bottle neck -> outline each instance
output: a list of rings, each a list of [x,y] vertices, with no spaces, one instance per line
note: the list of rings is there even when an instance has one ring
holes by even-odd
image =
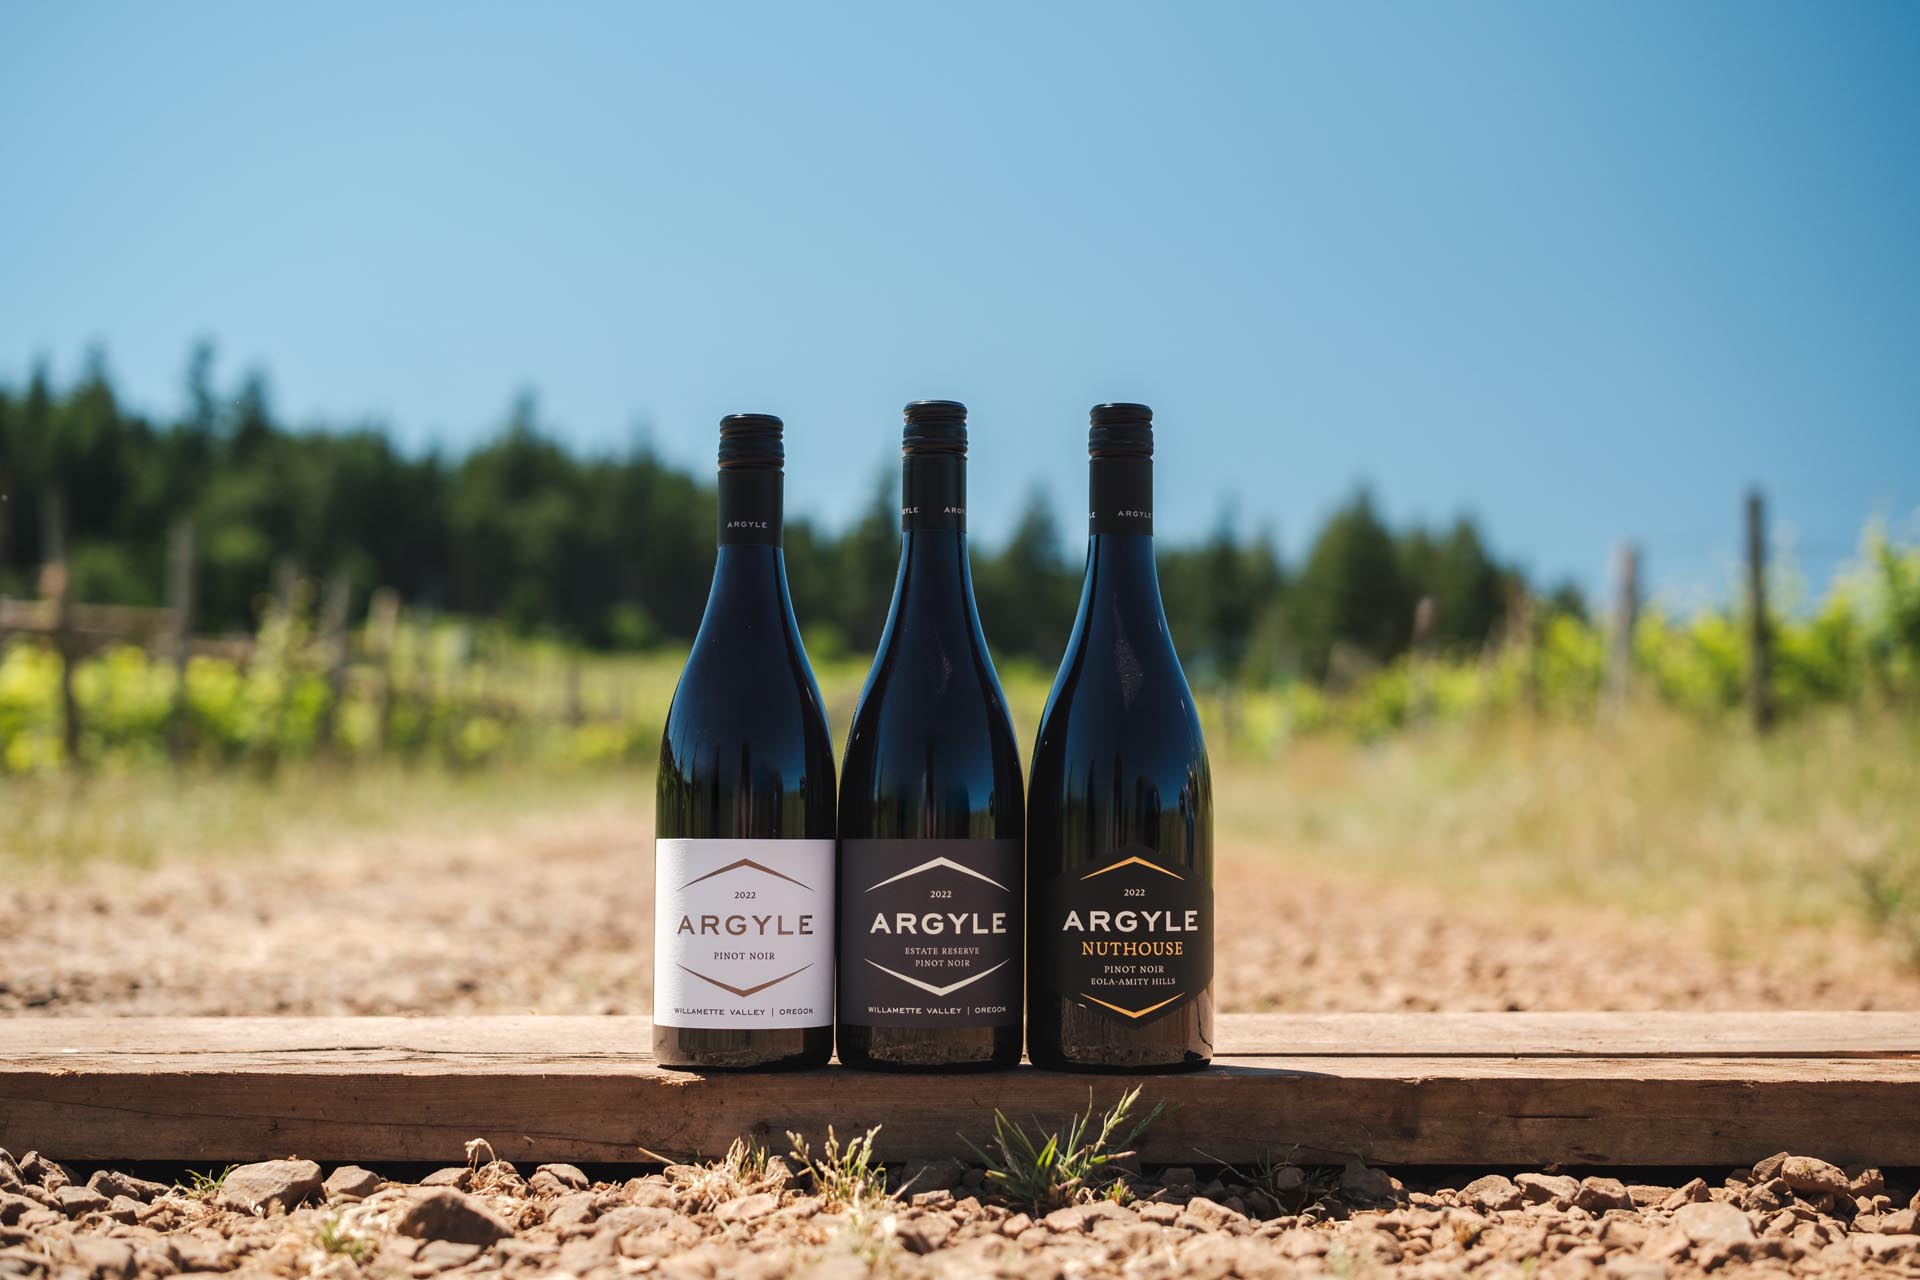
[[[1152,463],[1150,458],[1093,458],[1090,463],[1089,540],[1086,589],[1089,602],[1094,595],[1111,598],[1125,611],[1145,611],[1157,616],[1162,609],[1152,533],[1153,523]]]
[[[782,538],[783,510],[783,473],[777,470],[759,469],[722,469],[718,477],[718,517],[717,542],[723,550],[731,546],[767,546],[779,548]]]
[[[966,527],[966,457],[957,453],[912,453],[903,458],[902,481],[901,530],[907,535],[923,532],[940,532],[964,534]]]
[[[719,472],[718,548],[712,584],[700,631],[719,628],[721,632],[750,631],[781,622],[792,613],[781,545],[783,476],[779,471],[734,469]]]
[[[928,621],[957,615],[977,626],[966,539],[966,459],[959,454],[912,454],[903,459],[901,558],[890,625],[904,618]]]

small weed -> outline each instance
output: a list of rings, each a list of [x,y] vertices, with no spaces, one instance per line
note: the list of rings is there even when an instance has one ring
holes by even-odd
[[[345,1256],[356,1263],[364,1264],[378,1252],[378,1243],[373,1239],[356,1234],[342,1226],[340,1219],[336,1214],[322,1221],[317,1230],[318,1243],[325,1253]]]
[[[1037,1120],[1032,1134],[996,1109],[991,1152],[961,1137],[986,1168],[986,1179],[1010,1199],[1045,1211],[1091,1198],[1113,1183],[1117,1171],[1107,1167],[1133,1154],[1131,1147],[1163,1113],[1160,1104],[1119,1137],[1138,1101],[1141,1089],[1136,1085],[1109,1110],[1097,1115],[1090,1092],[1088,1111],[1073,1118],[1064,1134],[1043,1132]]]
[[[875,1126],[863,1135],[841,1144],[830,1125],[818,1160],[814,1157],[805,1138],[791,1131],[787,1135],[792,1146],[791,1157],[812,1179],[816,1192],[831,1204],[855,1208],[886,1198],[886,1169],[874,1159],[873,1141],[881,1126]]]
[[[1116,1179],[1107,1185],[1100,1197],[1121,1206],[1130,1205],[1135,1198],[1134,1192],[1129,1184],[1122,1179]]]
[[[190,1199],[203,1202],[210,1202],[218,1195],[226,1179],[236,1166],[228,1165],[217,1173],[187,1170],[187,1181],[175,1183]]]
[[[770,1173],[770,1156],[761,1144],[745,1139],[735,1139],[723,1157],[709,1164],[694,1166],[678,1166],[674,1172],[682,1192],[704,1210],[764,1188]]]

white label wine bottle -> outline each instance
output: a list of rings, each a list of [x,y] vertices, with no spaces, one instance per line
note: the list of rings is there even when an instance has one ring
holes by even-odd
[[[966,544],[966,409],[952,400],[908,404],[903,441],[902,549],[891,607],[871,673],[854,717],[841,776],[838,1049],[843,1064],[870,1069],[964,1070],[1014,1066],[1020,1057],[1024,885],[1022,773],[1011,723],[977,615]]]
[[[793,615],[781,547],[783,462],[782,423],[775,416],[747,414],[721,420],[718,555],[706,610],[668,712],[657,781],[656,828],[653,1049],[662,1065],[705,1068],[798,1068],[824,1065],[831,1056],[834,922],[835,785],[832,750],[821,698]]]
[[[1213,929],[1211,778],[1196,707],[1169,634],[1153,560],[1152,412],[1141,404],[1095,406],[1090,435],[1090,540],[1083,591],[1068,647],[1042,718],[1031,768],[1028,827],[1029,960],[1028,1053],[1035,1065],[1052,1070],[1178,1071],[1211,1061]]]

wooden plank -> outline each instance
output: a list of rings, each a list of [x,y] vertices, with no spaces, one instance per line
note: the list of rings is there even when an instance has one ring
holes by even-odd
[[[1920,1014],[1887,1012],[1575,1013],[1229,1014],[1218,1018],[1218,1035],[1223,1056],[1650,1057],[1920,1057]],[[285,1056],[312,1069],[351,1071],[370,1061],[401,1061],[412,1055],[441,1055],[443,1069],[491,1070],[492,1059],[544,1055],[560,1060],[650,1060],[650,1023],[642,1017],[469,1015],[449,1017],[44,1018],[0,1020],[0,1064],[111,1057],[123,1066],[138,1060],[160,1067],[219,1056],[227,1066],[263,1066]],[[317,1068],[309,1056],[316,1049],[332,1056]]]
[[[1104,1104],[1135,1081],[1170,1109],[1142,1150],[1149,1162],[1256,1161],[1267,1155],[1447,1164],[1738,1164],[1789,1148],[1844,1162],[1920,1165],[1920,1017],[1898,1014],[1754,1015],[1360,1015],[1320,1018],[1262,1015],[1222,1020],[1223,1057],[1214,1070],[1186,1076],[1125,1078],[1020,1071],[970,1076],[894,1076],[829,1070],[785,1075],[700,1075],[662,1070],[646,1059],[647,1023],[636,1018],[14,1019],[0,1024],[0,1147],[40,1148],[71,1161],[156,1160],[216,1163],[296,1153],[320,1160],[456,1161],[472,1136],[513,1160],[633,1161],[717,1153],[742,1134],[781,1148],[789,1128],[813,1135],[883,1125],[878,1145],[889,1160],[961,1155],[961,1136],[983,1140],[995,1109],[1056,1124],[1092,1097]]]

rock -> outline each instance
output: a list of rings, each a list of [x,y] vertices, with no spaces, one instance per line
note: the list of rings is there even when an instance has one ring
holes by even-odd
[[[133,1248],[123,1241],[97,1238],[84,1238],[73,1241],[76,1256],[88,1275],[98,1280],[128,1280],[136,1274],[136,1262]]]
[[[1711,1197],[1710,1191],[1703,1179],[1696,1177],[1672,1192],[1659,1206],[1663,1210],[1671,1212],[1686,1204],[1708,1201]]]
[[[1625,1185],[1617,1179],[1596,1176],[1583,1179],[1573,1198],[1574,1205],[1596,1216],[1610,1210],[1632,1210],[1633,1202]]]
[[[1884,1174],[1879,1168],[1867,1166],[1854,1165],[1846,1167],[1843,1171],[1849,1182],[1848,1190],[1855,1196],[1873,1197],[1884,1193],[1886,1188]]]
[[[157,1198],[168,1194],[172,1188],[160,1183],[134,1177],[124,1173],[108,1170],[99,1170],[94,1173],[87,1183],[89,1187],[108,1197],[125,1196],[142,1203],[149,1203]]]
[[[1510,1179],[1502,1175],[1490,1174],[1471,1182],[1458,1193],[1458,1202],[1486,1211],[1496,1211],[1517,1208],[1524,1202],[1524,1197],[1519,1187]]]
[[[1143,1221],[1160,1225],[1170,1225],[1178,1219],[1182,1211],[1180,1207],[1169,1203],[1143,1201],[1134,1205],[1133,1210],[1136,1216]]]
[[[15,1191],[24,1185],[25,1180],[18,1163],[6,1149],[0,1147],[0,1191]]]
[[[1849,1238],[1859,1252],[1870,1261],[1889,1262],[1920,1256],[1920,1235],[1912,1234],[1897,1235],[1858,1235]]]
[[[1788,1156],[1782,1163],[1778,1174],[1794,1191],[1806,1193],[1825,1193],[1841,1196],[1850,1195],[1851,1179],[1838,1167],[1819,1159],[1801,1156]]]
[[[548,1175],[563,1187],[570,1190],[588,1190],[592,1184],[585,1174],[575,1165],[564,1163],[549,1163],[538,1166],[535,1171],[535,1178],[542,1174]],[[530,1187],[533,1180],[529,1180]]]
[[[545,1222],[562,1236],[580,1234],[600,1216],[596,1198],[590,1190],[570,1193],[556,1200],[547,1210]],[[637,1206],[627,1206],[628,1210],[639,1211]]]
[[[917,1208],[941,1210],[954,1208],[956,1202],[951,1191],[946,1189],[934,1189],[911,1194],[910,1203]],[[977,1204],[978,1202],[969,1197],[970,1202]]]
[[[1877,1230],[1885,1234],[1912,1234],[1920,1229],[1920,1213],[1913,1209],[1903,1209],[1881,1215]]]
[[[147,1206],[127,1196],[116,1194],[105,1208],[98,1211],[108,1218],[121,1223],[131,1225],[139,1222],[142,1212]]]
[[[484,1250],[479,1244],[442,1240],[430,1240],[421,1245],[414,1255],[415,1267],[436,1271],[446,1270],[473,1262]]]
[[[1757,1237],[1747,1215],[1730,1204],[1713,1201],[1684,1205],[1673,1214],[1673,1224],[1683,1232],[1692,1248],[1694,1261],[1708,1269],[1735,1256],[1744,1257]]]
[[[1785,1161],[1790,1158],[1790,1153],[1782,1151],[1757,1162],[1750,1171],[1749,1180],[1756,1183],[1767,1182],[1779,1176],[1780,1170]]]
[[[1237,1234],[1250,1230],[1250,1223],[1245,1215],[1227,1206],[1203,1196],[1196,1196],[1189,1201],[1177,1220],[1180,1224],[1207,1231],[1229,1231]]]
[[[1194,1168],[1182,1166],[1164,1168],[1160,1175],[1160,1182],[1167,1187],[1195,1186],[1196,1176]]]
[[[49,1192],[72,1183],[72,1178],[64,1166],[33,1151],[29,1151],[18,1161],[18,1167],[24,1181],[38,1185]]]
[[[1792,1187],[1783,1179],[1777,1177],[1756,1184],[1748,1188],[1739,1201],[1741,1207],[1749,1211],[1769,1212],[1786,1208],[1794,1199]]]
[[[400,1234],[420,1239],[453,1241],[485,1245],[512,1234],[512,1228],[482,1203],[465,1193],[450,1187],[435,1187],[417,1195],[395,1224],[395,1230]]]
[[[1673,1192],[1674,1188],[1642,1184],[1630,1184],[1627,1189],[1635,1208],[1654,1208],[1663,1203]]]
[[[56,1208],[69,1217],[78,1217],[86,1213],[104,1209],[109,1205],[109,1198],[90,1188],[70,1185],[61,1187],[53,1193]]]
[[[465,1166],[453,1166],[441,1168],[421,1179],[420,1185],[432,1187],[451,1187],[463,1191],[470,1190],[473,1180],[473,1170]]]
[[[1092,1231],[1095,1223],[1102,1219],[1124,1220],[1130,1216],[1124,1208],[1110,1201],[1094,1201],[1057,1210],[1047,1214],[1042,1223],[1048,1230],[1058,1234],[1078,1234]]]
[[[558,1260],[559,1270],[583,1275],[599,1267],[613,1262],[618,1254],[618,1243],[612,1236],[589,1236],[570,1239],[561,1246]]]
[[[1027,1213],[1014,1213],[999,1224],[999,1231],[1001,1235],[1010,1238],[1016,1238],[1035,1225],[1033,1219]]]
[[[16,1225],[28,1212],[42,1209],[39,1203],[23,1195],[0,1191],[0,1227],[10,1227]]]
[[[379,1190],[384,1183],[384,1179],[372,1172],[356,1165],[347,1165],[336,1168],[325,1180],[324,1189],[329,1199],[362,1199]]]
[[[285,1159],[244,1165],[231,1170],[222,1181],[218,1198],[219,1205],[244,1213],[265,1214],[277,1205],[284,1210],[296,1207],[320,1191],[322,1185],[321,1168],[311,1160]]]
[[[1398,1199],[1404,1192],[1404,1187],[1398,1180],[1381,1169],[1370,1167],[1359,1161],[1349,1161],[1344,1169],[1340,1188],[1350,1194],[1372,1200],[1385,1201]]]
[[[1651,1258],[1620,1255],[1611,1258],[1605,1263],[1603,1274],[1606,1280],[1666,1280],[1669,1270],[1665,1263]]]
[[[911,1253],[922,1255],[934,1253],[945,1245],[955,1230],[953,1223],[945,1216],[928,1214],[902,1223],[898,1226],[897,1237],[902,1246]]]
[[[1568,1176],[1533,1173],[1518,1174],[1514,1180],[1528,1203],[1550,1203],[1562,1208],[1569,1207],[1580,1188],[1579,1182]]]
[[[751,1222],[771,1215],[779,1206],[779,1197],[770,1193],[763,1192],[746,1195],[729,1201],[717,1207],[714,1214],[718,1220],[724,1222]]]

